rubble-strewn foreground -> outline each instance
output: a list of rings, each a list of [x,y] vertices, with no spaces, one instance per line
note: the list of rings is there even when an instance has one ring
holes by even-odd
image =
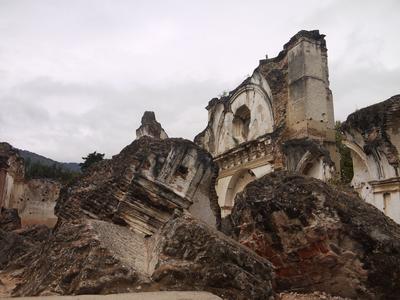
[[[215,193],[215,177],[218,170],[209,154],[190,141],[184,140],[142,136],[111,159],[96,164],[73,183],[63,189],[56,205],[57,225],[50,231],[44,226],[20,228],[20,220],[15,210],[2,210],[0,237],[0,269],[0,294],[16,296],[94,294],[174,290],[208,291],[225,299],[279,299],[277,292],[321,292],[353,299],[396,299],[400,283],[400,241],[400,227],[374,207],[352,194],[347,194],[319,180],[285,172],[274,172],[250,183],[236,198],[232,214],[221,222],[220,212]],[[281,295],[282,299],[301,299],[309,296],[287,293]],[[223,231],[235,239],[218,231],[221,225]]]
[[[273,277],[272,265],[266,260],[216,230],[220,223],[219,207],[215,203],[214,176],[216,168],[210,155],[191,142],[180,139],[158,139],[144,136],[127,147],[112,159],[101,162],[93,166],[74,183],[63,190],[57,203],[56,212],[59,218],[47,241],[33,244],[15,261],[11,260],[4,268],[3,277],[13,278],[17,284],[12,291],[13,296],[36,295],[102,294],[111,293],[169,290],[192,290],[209,291],[226,299],[273,299],[272,281]],[[27,239],[15,232],[0,232],[1,235],[13,234],[18,240],[15,246],[24,248]]]
[[[353,194],[347,194],[319,180],[285,172],[275,172],[252,182],[236,198],[232,214],[221,222],[218,206],[214,202],[214,179],[215,166],[209,155],[193,143],[182,139],[161,139],[145,136],[132,143],[111,159],[94,165],[74,183],[63,189],[57,204],[58,223],[50,232],[44,225],[19,229],[20,221],[14,210],[2,210],[0,237],[0,269],[0,295],[27,296],[42,295],[107,294],[129,292],[180,290],[207,291],[226,299],[309,299],[344,297],[352,299],[396,299],[400,283],[400,241],[400,227],[378,210]],[[310,293],[303,296],[290,291]],[[226,235],[216,229],[221,225]]]
[[[336,188],[313,178],[290,174],[286,172],[275,172],[249,184],[242,193],[237,196],[231,217],[223,223],[231,220],[231,229],[225,229],[241,243],[272,262],[276,268],[276,291],[288,290],[308,292],[319,291],[354,299],[398,299],[398,292],[400,288],[400,226],[371,205],[366,203],[356,195],[342,192]]]

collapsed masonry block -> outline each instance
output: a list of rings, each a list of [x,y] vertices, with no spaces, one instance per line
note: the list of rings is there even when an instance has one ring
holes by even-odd
[[[400,286],[400,226],[387,217],[377,209],[354,194],[349,194],[314,178],[282,172],[275,172],[251,183],[237,197],[230,218],[232,228],[230,232],[241,243],[272,262],[276,268],[277,291],[293,290],[306,292],[320,291],[339,296],[360,299],[397,299]]]

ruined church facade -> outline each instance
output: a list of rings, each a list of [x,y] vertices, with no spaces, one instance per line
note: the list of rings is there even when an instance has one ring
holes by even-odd
[[[212,99],[206,108],[208,112],[208,123],[206,129],[195,137],[195,142],[211,153],[220,168],[216,188],[223,216],[230,213],[235,196],[239,192],[250,182],[268,173],[283,169],[311,176],[326,181],[332,178],[339,171],[338,156],[335,145],[334,116],[332,95],[329,85],[326,42],[324,36],[316,31],[301,31],[291,38],[277,57],[262,59],[253,73],[236,88],[222,97]]]
[[[352,158],[354,175],[351,184],[353,187],[365,201],[375,206],[398,223],[400,223],[400,124],[400,95],[396,95],[382,102],[361,109],[349,115],[346,121],[342,125],[342,131],[345,137],[344,144],[350,149]]]

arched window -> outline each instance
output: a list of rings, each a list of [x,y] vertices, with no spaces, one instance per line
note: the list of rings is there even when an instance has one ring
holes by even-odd
[[[241,143],[247,140],[249,132],[250,118],[251,114],[250,111],[246,105],[241,105],[236,111],[234,115],[233,122],[233,133],[238,142]]]

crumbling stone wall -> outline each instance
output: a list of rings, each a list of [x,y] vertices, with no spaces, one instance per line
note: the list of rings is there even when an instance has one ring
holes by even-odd
[[[400,222],[400,154],[400,95],[396,95],[387,100],[359,110],[348,116],[347,120],[343,123],[342,128],[345,138],[344,143],[351,151],[353,163],[354,175],[351,184],[366,201],[374,205],[396,221]]]
[[[329,180],[339,171],[338,156],[335,145],[334,122],[332,94],[329,88],[326,42],[324,36],[317,31],[300,31],[287,43],[277,57],[262,60],[251,76],[226,95],[211,100],[206,108],[209,115],[208,124],[205,130],[195,137],[195,142],[210,152],[219,166],[220,170],[217,187],[218,196],[223,215],[228,214],[231,209],[234,197],[232,193],[233,185],[244,186],[249,182],[247,178],[239,179],[247,172],[254,174],[252,181],[274,170],[287,169],[309,175],[324,180]],[[296,159],[300,166],[292,166],[293,160],[292,154],[297,150],[299,143],[290,143],[291,140],[304,140],[304,145],[316,144],[313,148],[321,148],[321,151],[311,151],[306,147],[302,157]]]
[[[33,295],[42,296],[49,294],[65,295],[76,294],[100,294],[145,291],[175,290],[190,290],[209,291],[225,299],[242,300],[275,299],[272,283],[274,274],[271,263],[218,231],[220,220],[220,212],[215,196],[215,184],[216,166],[210,154],[190,141],[181,139],[165,139],[143,136],[126,147],[116,156],[93,165],[72,183],[64,188],[57,203],[56,211],[59,218],[56,225],[45,243],[26,249],[26,238],[15,232],[10,233],[0,230],[0,240],[6,240],[5,246],[0,244],[0,251],[12,257],[12,248],[22,248],[19,253],[24,253],[16,262],[8,261],[0,275],[0,280],[6,276],[17,282],[11,293],[15,296]]]
[[[104,160],[93,166],[74,183],[62,191],[56,206],[56,215],[62,218],[79,218],[86,216],[112,221],[118,224],[128,224],[135,230],[151,235],[170,218],[175,209],[182,210],[187,210],[211,226],[218,227],[220,222],[220,211],[215,194],[214,175],[218,170],[210,155],[191,141],[180,139],[161,139],[144,136],[126,147],[117,155],[110,160]]]
[[[22,188],[24,181],[24,164],[23,160],[19,155],[17,150],[7,143],[0,143],[0,207],[9,207],[15,197],[16,191]]]
[[[23,226],[34,224],[45,224],[51,227],[56,223],[57,218],[54,214],[54,208],[61,186],[59,182],[53,180],[43,179],[35,179],[25,180],[24,161],[17,150],[7,143],[0,143],[0,207],[11,208],[17,209]]]
[[[149,136],[154,138],[163,139],[168,138],[168,136],[164,130],[161,126],[161,124],[157,122],[154,112],[150,111],[146,111],[142,117],[141,121],[141,125],[136,131],[136,138],[138,139],[143,136]]]

